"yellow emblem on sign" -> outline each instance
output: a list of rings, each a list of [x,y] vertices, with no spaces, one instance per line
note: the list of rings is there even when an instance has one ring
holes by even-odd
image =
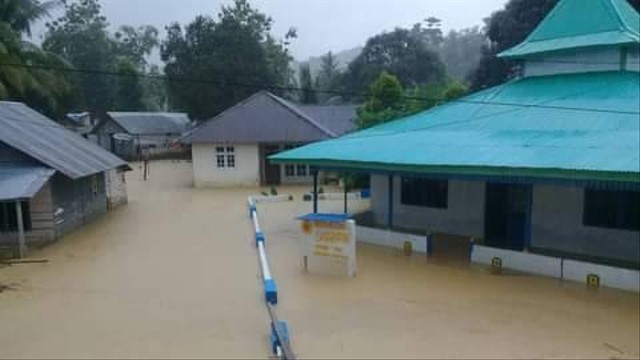
[[[302,232],[305,234],[311,234],[312,230],[312,223],[309,221],[302,221],[301,225],[302,229]]]

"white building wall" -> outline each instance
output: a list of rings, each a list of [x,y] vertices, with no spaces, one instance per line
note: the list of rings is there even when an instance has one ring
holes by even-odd
[[[258,186],[260,183],[260,172],[259,149],[257,144],[202,144],[194,143],[192,146],[192,160],[194,184],[196,187],[217,186]],[[234,146],[235,154],[235,168],[218,168],[216,164],[216,146],[227,146],[229,145]]]
[[[524,67],[524,76],[540,76],[554,74],[596,72],[621,70],[621,49],[617,45],[616,47],[594,48],[576,50],[540,56],[526,60]]]
[[[534,186],[533,191],[531,246],[535,248],[577,254],[587,256],[605,257],[627,261],[637,262],[640,251],[640,232],[627,230],[610,229],[583,225],[584,188],[574,187],[547,186]]]
[[[105,171],[105,177],[106,193],[108,204],[108,209],[111,210],[119,206],[127,203],[128,199],[126,186],[125,171],[117,169],[112,169]]]
[[[484,237],[484,213],[485,185],[481,182],[450,180],[448,186],[448,209],[439,209],[406,205],[401,204],[401,176],[395,176],[394,181],[393,211],[394,215],[393,222],[394,226],[417,229],[424,229],[429,231],[479,238]],[[384,175],[371,175],[371,207],[376,223],[385,224],[388,208],[388,177]]]

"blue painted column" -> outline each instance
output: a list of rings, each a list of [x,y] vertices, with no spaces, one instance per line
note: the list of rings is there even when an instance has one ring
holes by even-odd
[[[318,211],[318,170],[313,169],[313,174],[313,213],[317,213]]]
[[[394,199],[393,192],[393,176],[391,173],[388,177],[388,205],[387,222],[387,226],[390,230],[393,226],[393,203]]]

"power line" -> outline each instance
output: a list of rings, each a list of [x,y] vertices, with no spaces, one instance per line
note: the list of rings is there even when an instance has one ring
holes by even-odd
[[[344,95],[366,97],[372,96],[366,93],[339,91],[337,90],[306,90],[296,87],[281,86],[270,84],[258,84],[214,81],[206,79],[201,79],[182,77],[176,77],[165,75],[141,74],[133,74],[110,71],[90,69],[82,69],[29,64],[9,63],[0,63],[0,66],[9,66],[72,73],[101,75],[127,77],[144,78],[174,82],[200,83],[226,87],[246,88],[260,90],[264,89],[296,92],[309,91],[320,93],[336,95]],[[576,111],[623,114],[634,115],[640,114],[638,111],[629,111],[605,109],[576,107],[570,107],[554,105],[527,104],[480,100],[460,99],[448,100],[448,102],[453,102],[486,105],[533,108],[539,108]],[[447,99],[442,97],[426,97],[403,95],[403,98],[407,100],[430,101],[438,102],[447,101]]]

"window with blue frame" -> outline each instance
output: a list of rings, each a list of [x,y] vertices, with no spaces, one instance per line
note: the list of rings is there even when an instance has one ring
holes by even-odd
[[[583,224],[587,226],[638,231],[640,231],[640,192],[628,191],[618,191],[594,190],[586,189],[585,194],[583,212]]]

